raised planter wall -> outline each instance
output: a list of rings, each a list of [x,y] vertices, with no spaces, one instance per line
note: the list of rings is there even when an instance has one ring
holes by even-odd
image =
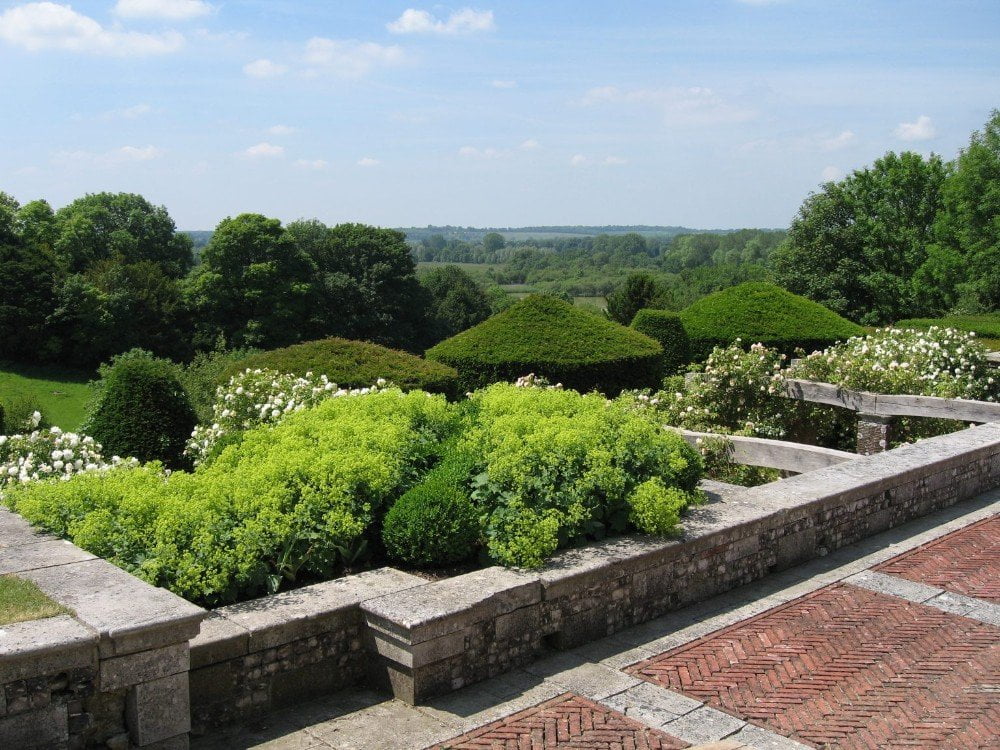
[[[21,518],[0,510],[0,573],[15,572],[34,581],[75,614],[0,628],[0,747],[187,748],[189,727],[199,733],[221,724],[243,721],[283,705],[361,683],[387,686],[403,701],[417,703],[532,661],[548,650],[569,648],[618,631],[1000,486],[1000,424],[989,424],[725,495],[727,500],[693,509],[684,519],[684,535],[676,540],[624,537],[560,553],[541,570],[528,572],[494,567],[434,582],[388,567],[215,610],[212,614],[147,584],[65,542],[33,532]]]

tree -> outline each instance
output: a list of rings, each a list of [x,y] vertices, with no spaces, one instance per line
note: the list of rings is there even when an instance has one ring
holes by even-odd
[[[483,290],[470,276],[457,266],[450,265],[440,268],[436,268],[419,276],[420,283],[428,292],[430,299],[429,315],[434,333],[433,343],[446,339],[483,321],[491,314],[490,302]]]
[[[1000,199],[1000,110],[993,110],[983,130],[972,133],[969,145],[956,159],[953,172],[944,183],[941,210],[934,228],[936,241],[934,275],[928,273],[933,283],[943,276],[952,283],[954,292],[944,300],[957,304],[962,291],[973,306],[991,310],[1000,308]],[[965,276],[964,284],[956,279]]]
[[[292,222],[286,231],[294,247],[311,261],[313,268],[313,314],[310,320],[310,338],[337,336],[421,351],[426,341],[426,316],[428,300],[417,279],[415,265],[403,232],[352,223],[328,227],[316,220]]]
[[[152,205],[140,195],[125,193],[90,193],[56,212],[57,233],[55,239],[55,249],[71,272],[83,272],[97,261],[115,257],[128,264],[145,260],[158,264],[166,275],[173,278],[180,278],[193,266],[193,260],[190,237],[177,232],[173,221],[164,207]]]
[[[202,256],[202,263],[187,282],[186,297],[197,316],[195,344],[202,349],[211,349],[220,336],[231,346],[273,348],[297,342],[307,337],[310,319],[310,307],[314,297],[315,264],[282,228],[280,221],[257,214],[242,214],[220,222]]]
[[[794,219],[785,242],[770,257],[777,282],[793,292],[806,296],[857,322],[871,326],[930,312],[917,306],[922,297],[913,278],[928,259],[927,255],[947,168],[937,155],[926,159],[912,152],[897,154],[890,152],[866,169],[857,170],[840,182],[827,182],[819,193],[810,194]]]
[[[489,232],[483,237],[482,244],[484,249],[488,252],[495,252],[505,247],[505,240],[503,236],[496,232]]]
[[[33,236],[23,230],[22,214],[24,210],[13,198],[0,191],[0,359],[30,361],[38,357],[45,330],[46,317],[53,306],[53,284],[58,271],[56,259],[50,248],[35,242]]]
[[[637,312],[641,309],[648,308],[664,308],[663,294],[650,274],[643,272],[629,274],[624,283],[607,296],[607,314],[609,318],[623,325],[629,325]]]

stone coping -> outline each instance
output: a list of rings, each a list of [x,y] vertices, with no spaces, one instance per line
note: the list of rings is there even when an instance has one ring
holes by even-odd
[[[98,635],[66,614],[52,617],[0,626],[0,685],[40,674],[56,673],[80,667],[97,666]]]

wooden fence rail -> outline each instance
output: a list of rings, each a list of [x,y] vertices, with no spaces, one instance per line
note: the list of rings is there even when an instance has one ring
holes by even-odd
[[[857,454],[822,447],[777,440],[753,437],[699,432],[674,428],[689,444],[696,445],[699,439],[725,439],[732,447],[732,462],[745,465],[765,467],[798,473],[802,473],[835,465],[858,457]]]

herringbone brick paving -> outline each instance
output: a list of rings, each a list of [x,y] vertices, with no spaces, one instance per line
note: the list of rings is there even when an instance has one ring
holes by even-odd
[[[890,560],[873,569],[879,572],[942,588],[948,591],[1000,603],[1000,516],[994,516],[943,537]]]
[[[715,707],[776,732],[824,748],[860,749],[905,748],[1000,748],[1000,629],[979,622],[846,584],[836,584],[628,668],[627,672],[702,700]]]
[[[662,732],[648,727],[600,704],[573,693],[567,693],[535,706],[433,747],[452,750],[547,750],[554,747],[563,750],[673,750],[689,747],[687,743]]]

